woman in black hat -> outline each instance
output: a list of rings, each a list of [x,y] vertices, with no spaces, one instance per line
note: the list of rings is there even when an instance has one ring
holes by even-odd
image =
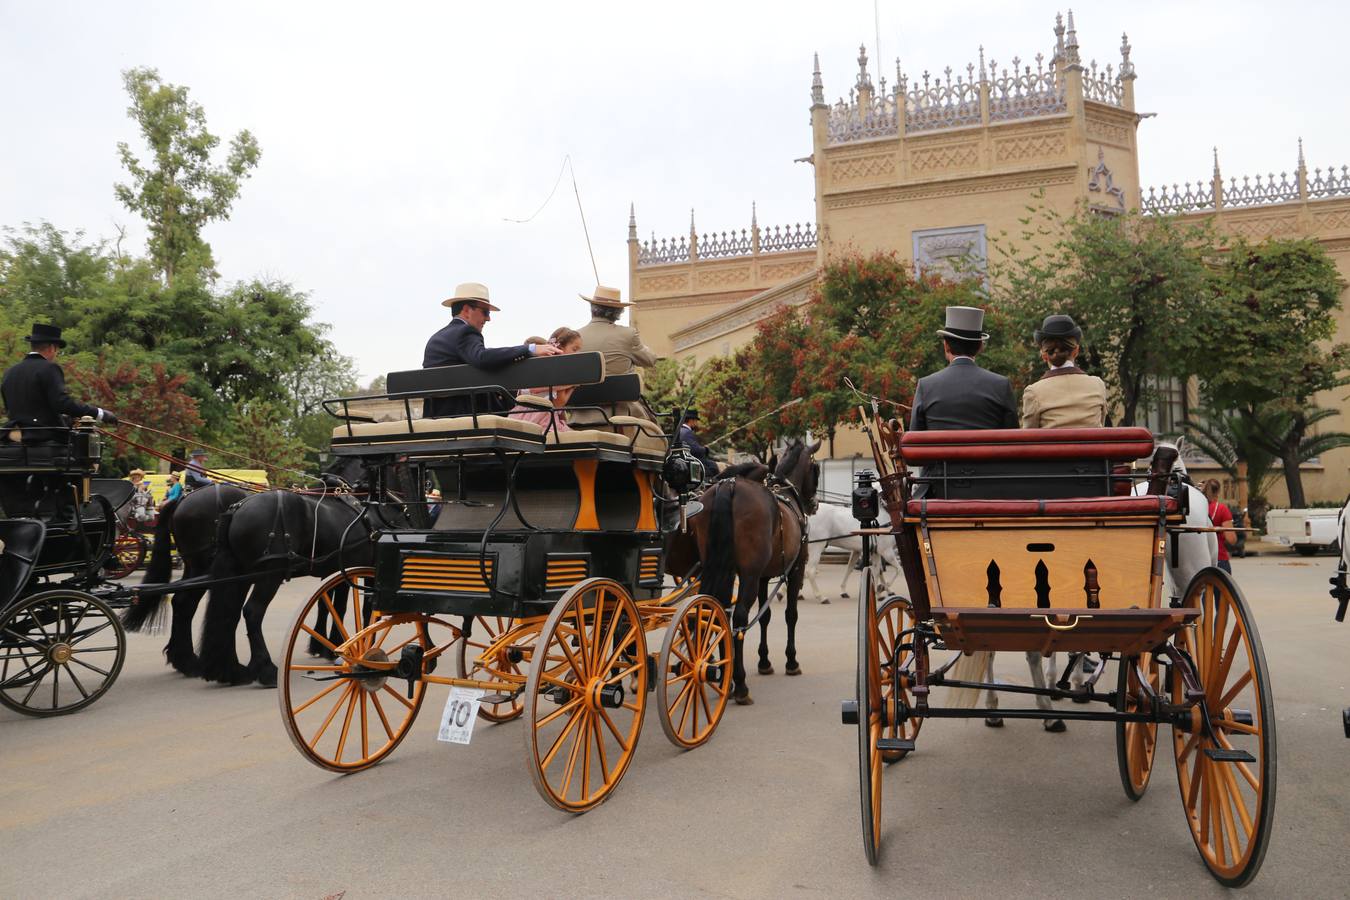
[[[1042,358],[1050,368],[1040,380],[1028,386],[1023,393],[1021,424],[1023,428],[1101,427],[1104,423],[1106,403],[1106,388],[1102,379],[1084,372],[1074,364],[1081,348],[1082,331],[1069,315],[1052,315],[1046,317],[1034,336]]]

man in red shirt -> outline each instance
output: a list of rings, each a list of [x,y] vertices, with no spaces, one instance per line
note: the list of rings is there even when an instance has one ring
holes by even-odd
[[[1224,530],[1218,531],[1218,566],[1226,572],[1232,573],[1228,547],[1236,545],[1238,540],[1236,531],[1231,527],[1233,516],[1227,505],[1220,501],[1221,483],[1216,479],[1209,479],[1203,483],[1203,490],[1208,502],[1208,515],[1213,526]]]

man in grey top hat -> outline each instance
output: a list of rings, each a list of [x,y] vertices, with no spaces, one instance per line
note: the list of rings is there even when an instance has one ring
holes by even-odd
[[[1017,428],[1019,424],[1011,383],[1006,377],[984,370],[974,361],[989,336],[982,331],[984,310],[972,307],[947,307],[945,326],[937,332],[943,339],[944,351],[949,364],[945,369],[920,379],[914,396],[910,427],[911,431]]]

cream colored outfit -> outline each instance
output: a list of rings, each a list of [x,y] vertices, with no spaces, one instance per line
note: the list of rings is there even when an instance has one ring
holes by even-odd
[[[1024,428],[1052,428],[1101,427],[1105,421],[1106,389],[1103,379],[1088,374],[1073,366],[1066,366],[1048,372],[1024,390],[1020,425]]]

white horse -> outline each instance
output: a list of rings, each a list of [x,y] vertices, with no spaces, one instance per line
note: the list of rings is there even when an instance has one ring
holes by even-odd
[[[816,512],[808,517],[808,558],[806,568],[806,579],[821,603],[830,603],[829,597],[822,593],[816,580],[821,556],[827,546],[847,551],[850,555],[839,586],[839,596],[848,599],[847,584],[853,572],[853,567],[862,552],[862,537],[851,533],[860,527],[850,508],[836,504],[820,503]],[[876,536],[872,543],[874,551],[873,567],[877,582],[883,590],[888,588],[889,577],[875,570],[879,563],[892,567],[891,578],[899,569],[898,551],[894,539],[888,536]],[[884,508],[880,515],[880,524],[885,525],[890,521]]]

